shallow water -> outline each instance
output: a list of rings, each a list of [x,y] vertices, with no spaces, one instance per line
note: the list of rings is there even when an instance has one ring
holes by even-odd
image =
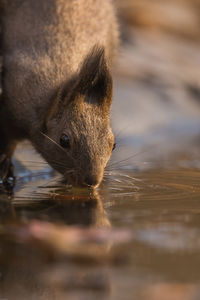
[[[121,59],[120,74],[115,79],[115,95],[112,112],[112,120],[116,135],[117,147],[106,171],[103,182],[96,192],[74,189],[61,185],[59,176],[39,157],[28,143],[21,144],[17,149],[14,162],[17,180],[15,189],[12,196],[0,195],[0,300],[7,300],[96,299],[172,300],[176,299],[193,300],[200,298],[200,217],[200,110],[198,101],[194,101],[186,90],[187,72],[181,72],[172,60],[171,66],[166,52],[162,57],[153,47],[155,43],[154,36],[150,47],[145,47],[148,40],[146,36],[142,42],[136,33],[134,43],[134,57],[130,45],[125,48]],[[183,54],[184,44],[170,49],[178,49],[179,61],[183,69],[181,54],[186,60],[192,57],[196,59],[196,66],[199,61],[199,47],[191,48],[190,55]],[[142,68],[142,76],[136,71]],[[188,60],[186,66],[192,66]],[[180,82],[176,77],[180,73]],[[159,61],[155,68],[154,61]],[[164,41],[159,37],[160,44]],[[142,56],[140,46],[144,51]]]
[[[200,209],[200,180],[198,146],[196,142],[181,152],[167,152],[164,159],[158,154],[153,158],[152,149],[142,151],[122,165],[115,163],[115,156],[110,164],[112,170],[106,172],[104,181],[95,194],[62,186],[59,182],[59,176],[53,172],[33,151],[29,144],[23,144],[17,149],[15,165],[18,177],[14,195],[10,198],[6,196],[1,196],[0,209],[1,219],[0,232],[1,236],[0,253],[0,299],[18,300],[27,299],[158,299],[199,299],[200,264],[200,223],[199,219]],[[116,152],[117,161],[119,153],[119,148]],[[141,161],[136,161],[136,157],[140,157]],[[125,150],[131,152],[132,147]]]

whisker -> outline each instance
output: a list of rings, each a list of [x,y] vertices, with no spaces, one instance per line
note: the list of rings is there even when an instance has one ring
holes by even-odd
[[[55,168],[56,166],[63,169],[64,172],[65,170],[65,173],[72,172],[74,171],[70,168],[66,166],[68,165],[66,165],[57,160],[53,159],[52,160],[51,158],[50,163],[54,164]],[[43,164],[48,165],[50,165],[46,162]],[[34,163],[34,161],[29,161],[32,163]]]
[[[62,177],[62,176],[60,173],[59,176],[53,177],[53,178],[48,180],[47,182],[46,180],[46,184],[44,184],[37,187],[44,189],[42,188],[52,188],[51,184],[54,183],[54,189],[55,187],[58,188],[62,186],[62,181],[61,183]]]
[[[18,182],[27,178],[40,177],[38,176],[48,175],[51,173],[49,172],[38,172],[36,173],[31,173],[23,176],[19,176],[17,179],[17,183]]]
[[[63,164],[63,162],[61,162],[58,160],[56,160],[51,158],[49,159],[50,163],[51,163],[57,166],[62,167],[66,169],[70,169],[66,166],[68,165]],[[47,164],[49,164],[48,161]],[[47,155],[48,157],[48,152]]]
[[[125,159],[118,161],[106,166],[106,168],[109,168],[116,165],[118,166],[119,164],[119,167],[121,163],[126,162],[131,159],[141,154],[148,152],[150,149],[146,149],[146,150],[141,151],[130,156]],[[154,146],[150,147],[152,148],[156,147]]]
[[[70,171],[66,171],[64,174],[64,176],[70,173],[74,173],[76,171],[72,170],[68,170]]]
[[[67,154],[65,149],[55,141],[49,137],[49,136],[44,133],[40,131],[40,133],[50,141],[53,143],[66,154],[70,157],[71,157],[72,160],[74,160],[73,156],[69,153]]]
[[[53,143],[63,151],[66,153],[66,151],[55,141],[48,136],[42,132],[40,131],[41,134]]]
[[[130,122],[129,124],[127,124],[122,128],[121,128],[116,131],[114,131],[115,139],[117,139],[118,141],[118,139],[121,134],[121,133],[126,132],[127,128],[129,128],[131,124]]]
[[[137,181],[141,181],[141,179],[139,179],[124,173],[118,173],[120,172],[115,173],[112,171],[105,171],[104,176],[119,176],[124,178],[125,179],[129,179]]]
[[[21,162],[28,163],[34,163],[45,164],[49,164],[47,162],[43,161],[36,161],[38,160],[34,161],[28,160],[24,160]]]

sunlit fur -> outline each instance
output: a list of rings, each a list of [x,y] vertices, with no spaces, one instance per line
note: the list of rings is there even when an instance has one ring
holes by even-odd
[[[117,25],[111,0],[81,0],[77,1],[65,0],[36,0],[32,1],[22,0],[2,0],[0,14],[1,23],[3,30],[2,40],[3,54],[3,100],[0,111],[0,129],[1,151],[8,153],[8,148],[15,141],[26,138],[32,142],[35,147],[52,166],[60,172],[74,185],[97,186],[101,181],[104,169],[112,151],[114,139],[110,126],[110,108],[112,97],[112,79],[110,73],[111,64],[117,47],[118,36]],[[68,151],[59,146],[60,137],[63,133],[69,135],[71,147]]]
[[[113,134],[110,127],[110,109],[112,94],[112,80],[106,65],[104,55],[104,51],[96,46],[86,58],[78,74],[74,78],[70,88],[67,82],[67,91],[65,85],[58,93],[52,103],[46,116],[43,132],[47,136],[44,140],[41,137],[42,147],[38,138],[34,144],[51,165],[65,176],[69,183],[76,185],[88,185],[97,186],[102,180],[104,169],[111,155],[114,141]],[[66,134],[70,140],[70,149],[64,149],[59,145],[59,141],[62,134]],[[89,85],[87,76],[90,76]],[[52,160],[52,153],[55,153]]]
[[[94,105],[83,102],[82,104],[76,105],[70,104],[67,111],[63,113],[61,120],[55,118],[55,119],[49,122],[49,126],[47,132],[48,135],[58,143],[61,135],[63,133],[67,134],[70,139],[71,148],[63,151],[53,143],[47,139],[43,143],[42,151],[41,152],[50,164],[67,178],[69,183],[71,183],[79,185],[90,184],[95,186],[99,184],[103,176],[103,172],[108,160],[109,160],[112,150],[113,144],[113,136],[109,122],[109,118],[106,114],[102,119],[102,108]],[[54,153],[53,160],[51,155],[48,154]],[[54,127],[57,121],[58,126]]]

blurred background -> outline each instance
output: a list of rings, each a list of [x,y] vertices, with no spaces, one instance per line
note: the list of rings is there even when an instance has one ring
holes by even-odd
[[[175,36],[189,39],[198,41],[200,36],[199,29],[200,15],[200,5],[199,0],[133,0],[116,0],[118,8],[119,15],[123,23],[136,28],[141,28],[149,31],[170,33]]]
[[[116,0],[120,22],[121,40],[120,54],[118,58],[115,73],[115,96],[113,104],[113,124],[116,131],[124,143],[134,144],[135,149],[142,146],[146,147],[150,144],[159,146],[162,152],[168,150],[183,149],[183,145],[192,148],[191,143],[198,144],[200,129],[200,31],[200,1],[196,0]]]

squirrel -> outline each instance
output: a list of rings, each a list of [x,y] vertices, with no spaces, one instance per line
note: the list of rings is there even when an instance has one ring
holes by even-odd
[[[111,68],[118,44],[118,26],[114,6],[111,0],[0,0],[0,22],[2,31],[1,42],[3,60],[2,73],[2,95],[0,99],[0,182],[5,186],[14,186],[13,164],[11,159],[17,143],[21,140],[28,139],[35,148],[52,167],[62,174],[70,185],[96,188],[102,180],[105,168],[110,157],[115,144],[110,122],[110,108],[112,100],[113,83],[111,72]]]

